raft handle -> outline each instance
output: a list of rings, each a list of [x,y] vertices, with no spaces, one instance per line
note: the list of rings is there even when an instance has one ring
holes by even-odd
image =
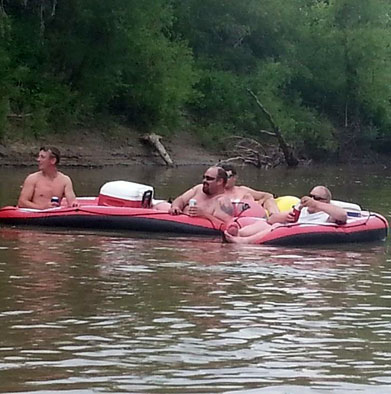
[[[150,208],[152,204],[152,190],[148,190],[143,193],[141,204],[142,208]]]

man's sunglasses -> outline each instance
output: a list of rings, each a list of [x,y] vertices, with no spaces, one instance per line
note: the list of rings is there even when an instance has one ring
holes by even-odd
[[[203,175],[203,180],[209,181],[213,181],[217,179],[214,177],[209,176],[205,175]]]
[[[324,201],[328,199],[322,197],[311,194],[309,194],[309,197],[315,200],[316,201]]]

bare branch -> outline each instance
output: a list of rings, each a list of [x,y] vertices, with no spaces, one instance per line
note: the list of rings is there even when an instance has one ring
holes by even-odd
[[[348,101],[346,101],[345,106],[345,128],[349,127],[348,126]]]
[[[264,114],[268,120],[271,125],[273,129],[275,134],[278,135],[279,131],[274,120],[272,116],[266,109],[255,94],[251,89],[247,89],[247,90],[249,93],[255,100],[258,106]]]
[[[57,2],[57,0],[53,0],[52,7],[51,17],[54,17],[56,12]]]
[[[7,15],[5,11],[4,0],[1,0],[1,6],[0,4],[1,13],[4,17],[5,16]]]
[[[44,12],[45,7],[44,5],[44,1],[46,0],[41,0],[40,7],[40,32],[41,38],[43,37],[45,29]]]
[[[216,164],[218,166],[224,163],[226,163],[234,161],[242,160],[244,158],[241,156],[238,156],[234,157],[230,157],[232,158],[225,159]]]
[[[25,118],[28,117],[32,116],[32,114],[31,113],[23,114],[19,114],[11,113],[6,116],[11,119],[16,119],[20,120]]]
[[[293,167],[297,166],[299,162],[295,156],[290,146],[286,142],[279,128],[276,124],[272,116],[263,105],[255,94],[252,90],[248,88],[247,91],[254,99],[264,115],[265,115],[270,124],[277,139],[280,147],[284,155],[286,162],[288,166]]]
[[[277,137],[276,133],[265,130],[261,130],[263,129],[259,130],[259,133],[265,134],[270,136]]]

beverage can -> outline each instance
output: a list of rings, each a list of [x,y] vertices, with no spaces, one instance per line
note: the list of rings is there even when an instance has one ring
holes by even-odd
[[[60,201],[59,197],[53,196],[51,199],[51,203],[54,204],[60,205]]]
[[[195,200],[197,199],[190,199],[189,202],[189,207],[193,207],[196,206],[197,201]]]
[[[296,222],[299,218],[301,212],[301,208],[300,204],[297,204],[292,206],[292,212],[294,216],[294,221]]]

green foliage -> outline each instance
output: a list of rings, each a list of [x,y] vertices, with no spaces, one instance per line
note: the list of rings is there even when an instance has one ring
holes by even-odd
[[[286,138],[300,151],[313,155],[332,154],[352,140],[356,146],[367,144],[390,130],[390,61],[391,35],[389,31],[391,10],[389,2],[378,0],[371,2],[360,0],[319,1],[315,0],[257,1],[247,0],[243,2],[208,0],[182,0],[177,10],[180,17],[178,27],[191,44],[197,57],[197,66],[203,70],[203,79],[197,87],[205,98],[197,104],[197,117],[202,116],[207,124],[220,124],[224,118],[233,123],[232,129],[247,134],[256,134],[258,129],[270,129],[266,118],[244,93],[245,87],[251,88],[271,114]]]
[[[322,117],[313,109],[304,105],[299,94],[292,92],[287,93],[290,88],[293,76],[291,68],[287,65],[268,60],[269,61],[259,63],[257,73],[247,82],[252,84],[251,88],[268,111],[273,116],[273,120],[284,133],[286,140],[296,147],[299,152],[310,152],[314,153],[317,148],[316,156],[320,156],[322,152],[334,152],[336,148],[333,138],[333,128],[330,122],[326,118]],[[271,130],[271,126],[263,113],[258,110],[256,124],[262,125],[262,129]],[[256,108],[254,102],[252,107]]]
[[[391,32],[391,5],[388,0],[203,0],[115,0],[107,1],[85,0],[2,0],[0,8],[0,130],[4,130],[8,113],[25,115],[25,125],[36,135],[73,124],[107,116],[143,129],[171,130],[180,126],[185,116],[194,125],[203,141],[215,143],[230,134],[266,137],[258,131],[271,129],[269,122],[246,89],[251,89],[270,113],[286,139],[303,155],[322,157],[344,150],[344,145],[365,146],[379,140],[391,142]]]
[[[172,11],[165,0],[140,2],[136,1],[117,0],[112,2],[75,2],[68,4],[63,11],[64,15],[60,20],[64,23],[57,26],[52,41],[52,46],[56,46],[57,40],[63,40],[62,45],[56,48],[56,57],[59,61],[56,67],[59,72],[64,72],[67,80],[85,97],[92,102],[94,110],[116,114],[126,118],[140,127],[172,126],[180,119],[183,104],[193,96],[192,86],[196,81],[197,77],[192,67],[192,51],[178,39],[171,39],[166,32],[170,30],[172,23]],[[63,36],[69,29],[72,25],[72,37]]]
[[[9,25],[7,19],[0,9],[0,139],[3,135],[7,124],[7,116],[9,112],[9,91],[10,87],[9,74],[9,57],[7,51],[7,47],[9,38],[8,35]]]
[[[326,114],[334,123],[337,130],[338,143],[342,145],[347,141],[355,140],[357,144],[366,144],[378,134],[390,129],[390,109],[388,103],[391,97],[390,72],[390,54],[391,36],[389,32],[390,14],[391,8],[389,3],[382,0],[367,1],[341,0],[342,1],[317,2],[309,7],[309,17],[302,25],[302,39],[295,49],[295,61],[301,63],[302,69],[298,68],[292,87],[300,92],[304,103],[313,106],[320,114]]]
[[[191,101],[196,94],[192,87],[197,80],[197,74],[194,70],[191,49],[172,34],[173,11],[166,0],[140,2],[136,1],[114,0],[109,2],[83,1],[58,1],[57,8],[53,8],[53,2],[47,0],[44,4],[43,17],[35,3],[30,1],[15,3],[5,1],[5,10],[11,21],[11,45],[7,47],[12,71],[8,73],[12,83],[9,87],[11,110],[16,113],[29,114],[29,123],[34,133],[43,132],[50,127],[76,122],[81,119],[101,113],[126,119],[139,126],[150,128],[159,126],[172,127],[180,122],[186,101]]]
[[[215,150],[222,150],[225,148],[226,144],[225,145],[226,140],[230,135],[234,134],[234,130],[232,128],[232,123],[225,123],[223,120],[209,124],[202,125],[201,127],[195,127],[195,131],[199,140],[200,140],[201,145],[208,149],[212,148]]]

